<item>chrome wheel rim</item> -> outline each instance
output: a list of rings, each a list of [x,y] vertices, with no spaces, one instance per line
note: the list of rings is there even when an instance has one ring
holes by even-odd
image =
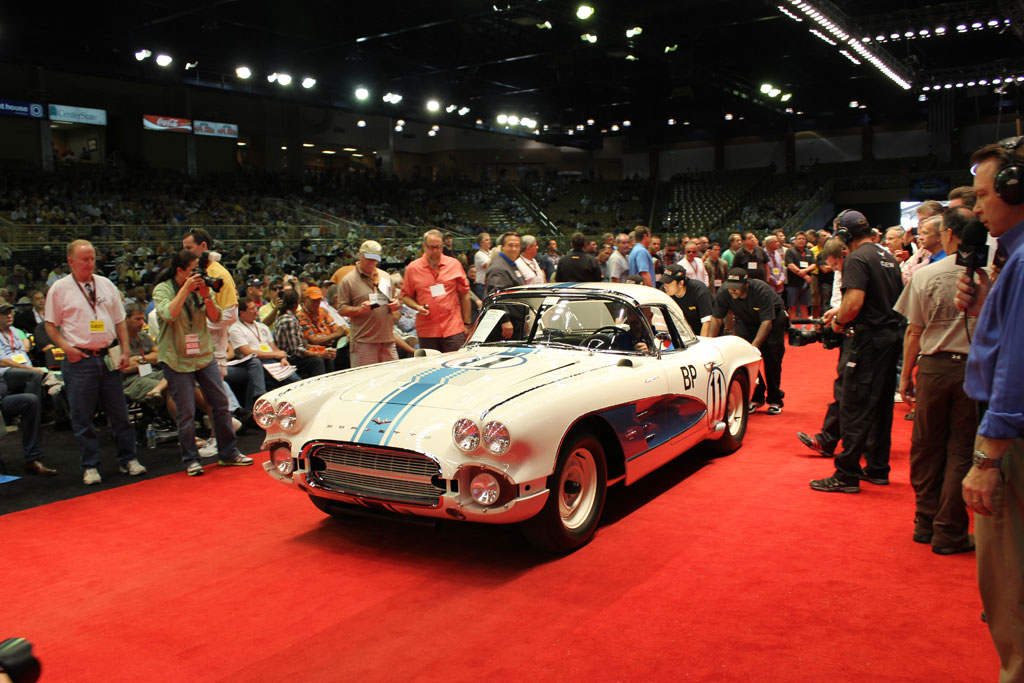
[[[726,414],[726,421],[729,434],[733,437],[737,437],[742,429],[744,413],[745,400],[740,382],[733,382],[730,386],[727,403]]]
[[[597,470],[594,456],[587,448],[576,448],[569,456],[562,473],[558,491],[558,500],[560,517],[565,528],[572,530],[579,528],[589,519],[594,508],[597,492]]]

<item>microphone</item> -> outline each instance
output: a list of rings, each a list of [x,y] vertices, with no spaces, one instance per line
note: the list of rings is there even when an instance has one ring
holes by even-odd
[[[962,240],[957,250],[956,264],[966,267],[968,278],[973,282],[976,270],[983,268],[987,265],[989,247],[987,246],[988,231],[978,219],[974,219],[964,227]]]

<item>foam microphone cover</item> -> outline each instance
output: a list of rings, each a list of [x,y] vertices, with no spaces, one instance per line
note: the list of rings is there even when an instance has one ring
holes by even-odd
[[[964,227],[963,236],[958,249],[956,263],[967,268],[969,277],[973,279],[975,270],[986,267],[988,256],[988,248],[987,244],[988,232],[984,225],[979,220],[974,219]]]
[[[987,245],[988,231],[979,219],[974,219],[965,226],[962,239],[962,244],[973,247],[976,249]]]

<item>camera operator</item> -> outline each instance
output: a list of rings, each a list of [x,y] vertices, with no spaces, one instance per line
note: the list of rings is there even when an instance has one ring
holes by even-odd
[[[769,415],[781,414],[784,393],[780,390],[782,361],[785,351],[785,334],[789,323],[782,300],[764,280],[749,278],[747,268],[734,268],[729,271],[726,281],[715,297],[711,319],[702,324],[701,336],[714,337],[720,333],[725,316],[731,311],[735,317],[736,334],[749,342],[761,351],[765,370],[754,392],[750,408],[751,412],[764,403],[767,397]]]
[[[189,476],[202,475],[203,471],[195,441],[195,385],[197,381],[213,411],[213,423],[220,465],[252,465],[253,459],[239,453],[230,413],[225,384],[214,361],[213,345],[207,321],[219,321],[221,313],[203,274],[196,270],[197,256],[189,250],[182,250],[171,257],[168,267],[159,277],[152,295],[160,322],[160,330],[157,336],[158,358],[164,366],[164,375],[177,410],[177,422],[182,458]]]
[[[1024,680],[1024,571],[1024,508],[1021,504],[1024,488],[1024,373],[1021,369],[1020,350],[1024,345],[1024,318],[1021,314],[1021,299],[1024,293],[1024,201],[1021,191],[1021,177],[1024,173],[1024,139],[1017,137],[983,147],[972,155],[976,201],[974,212],[1008,256],[994,285],[984,269],[967,272],[958,283],[957,307],[979,316],[965,372],[964,392],[979,403],[980,421],[974,445],[973,465],[961,484],[964,501],[976,514],[977,571],[980,592],[991,635],[1001,662],[1000,681]],[[964,243],[974,243],[966,233]]]
[[[966,270],[953,258],[945,258],[918,271],[896,303],[895,310],[908,318],[899,390],[904,401],[909,404],[916,402],[910,457],[910,475],[916,498],[914,542],[931,543],[934,554],[944,555],[972,551],[975,545],[968,535],[969,519],[961,493],[961,482],[971,465],[974,435],[977,429],[976,407],[963,391],[964,373],[970,345],[969,332],[955,306],[956,280]],[[953,253],[958,249],[964,228],[975,218],[970,210],[962,207],[946,213],[938,227],[944,252]],[[913,380],[913,367],[918,366],[916,392]],[[969,319],[972,328],[976,319]]]
[[[238,299],[234,278],[218,260],[209,256],[209,252],[213,247],[213,240],[207,231],[194,227],[182,239],[183,248],[195,254],[200,260],[198,265],[205,276],[214,280],[221,280],[221,287],[212,286],[214,299],[221,311],[221,317],[209,325],[209,332],[214,344],[214,357],[217,361],[222,378],[226,375],[228,338],[231,325],[238,320]]]
[[[900,324],[903,318],[892,309],[903,288],[897,261],[889,252],[873,241],[873,230],[861,212],[847,210],[839,216],[840,238],[849,241],[849,253],[844,262],[842,284],[843,299],[832,323],[834,332],[842,333],[848,324],[855,330],[844,372],[840,416],[843,451],[835,456],[835,472],[832,476],[809,482],[813,490],[825,492],[858,493],[860,478],[878,485],[888,484],[893,398],[896,387],[896,364],[901,348]],[[865,457],[866,469],[860,467],[861,453]]]

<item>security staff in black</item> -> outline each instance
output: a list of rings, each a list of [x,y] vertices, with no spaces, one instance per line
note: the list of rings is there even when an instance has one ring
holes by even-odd
[[[810,482],[811,489],[824,492],[858,493],[861,479],[877,485],[888,484],[893,402],[896,385],[896,364],[902,349],[901,323],[904,318],[892,309],[903,289],[899,266],[893,255],[871,240],[871,227],[861,215],[842,237],[849,242],[849,254],[844,260],[842,286],[843,297],[839,310],[833,320],[833,329],[843,333],[848,325],[854,330],[844,372],[840,416],[843,450],[834,457],[835,472],[832,476]],[[866,467],[859,466],[862,453]]]
[[[713,300],[708,286],[696,279],[689,278],[685,269],[680,264],[674,264],[667,267],[658,282],[662,284],[666,293],[673,299],[682,311],[685,319],[691,329],[695,334],[699,334],[704,324],[712,318]]]
[[[586,241],[585,235],[577,232],[571,238],[572,251],[559,259],[554,279],[558,282],[600,282],[602,278],[600,265],[595,257],[591,254],[583,251]]]
[[[701,336],[713,337],[718,335],[723,325],[723,320],[730,310],[734,313],[736,334],[749,342],[761,351],[764,367],[763,374],[754,392],[750,410],[754,410],[765,402],[765,394],[767,389],[768,414],[773,415],[781,414],[784,393],[780,390],[782,361],[785,351],[785,341],[789,320],[782,300],[766,282],[748,277],[747,271],[742,268],[731,268],[723,287],[719,289],[714,300],[712,318],[702,326]]]

